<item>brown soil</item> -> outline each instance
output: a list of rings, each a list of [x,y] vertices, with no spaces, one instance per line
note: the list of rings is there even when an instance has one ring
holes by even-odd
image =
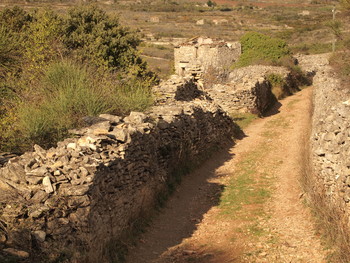
[[[326,253],[313,227],[313,220],[308,209],[304,204],[303,192],[299,183],[304,171],[304,150],[310,124],[311,101],[312,89],[308,88],[282,101],[282,105],[276,107],[270,116],[255,121],[244,131],[246,136],[235,145],[214,156],[192,174],[186,176],[177,190],[134,247],[130,248],[127,263],[159,262],[206,262],[215,263],[238,262],[315,262],[319,263],[326,262]],[[220,196],[225,193],[224,187],[228,187],[250,154],[254,153],[254,163],[258,168],[252,176],[257,181],[264,177],[269,181],[263,186],[271,193],[265,202],[253,202],[242,205],[242,209],[233,214],[223,215],[224,209],[220,204]],[[253,187],[248,191],[258,191]]]

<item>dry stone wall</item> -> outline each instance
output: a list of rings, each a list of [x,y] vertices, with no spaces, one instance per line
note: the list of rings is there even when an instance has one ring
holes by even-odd
[[[311,136],[311,162],[313,170],[312,185],[312,191],[324,200],[325,209],[330,210],[332,214],[337,215],[342,219],[340,223],[349,227],[350,205],[350,136],[349,132],[350,128],[350,93],[342,88],[340,82],[336,78],[331,68],[328,64],[328,55],[316,55],[314,56],[309,56],[299,59],[301,64],[316,72],[314,79],[314,96],[313,100],[314,106]]]
[[[168,187],[183,170],[205,158],[205,154],[231,140],[235,133],[236,126],[223,110],[206,97],[204,93],[198,90],[193,82],[184,80],[180,81],[173,80],[173,84],[168,83],[158,89],[170,103],[156,106],[147,114],[133,112],[125,118],[109,115],[102,115],[98,118],[92,118],[93,126],[74,131],[75,136],[58,143],[58,147],[45,150],[36,145],[33,151],[11,159],[0,171],[0,254],[7,253],[29,258],[29,262],[49,262],[40,256],[59,257],[62,251],[70,254],[80,262],[111,262],[121,256],[124,247],[121,242],[137,222],[147,217],[150,210],[157,202],[158,197],[167,193]],[[192,86],[191,92],[183,87]]]
[[[271,84],[267,79],[268,74],[279,74],[285,83],[282,88],[286,94],[290,95],[299,90],[299,86],[303,83],[287,69],[283,67],[278,67],[258,65],[255,66],[250,66],[233,70],[229,75],[228,80],[222,84],[215,84],[205,89],[212,98],[226,111],[230,113],[235,112],[249,112],[261,115],[267,111],[270,107],[276,103],[276,98],[272,93],[272,88]]]

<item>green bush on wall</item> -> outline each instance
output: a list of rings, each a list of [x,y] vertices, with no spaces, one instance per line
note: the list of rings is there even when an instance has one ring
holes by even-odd
[[[271,64],[276,63],[282,58],[290,56],[291,52],[284,40],[277,38],[273,38],[260,33],[254,32],[249,32],[244,35],[240,40],[242,47],[242,53],[240,58],[238,62],[233,66],[238,67],[242,67],[254,64],[260,64],[258,63],[267,64]]]

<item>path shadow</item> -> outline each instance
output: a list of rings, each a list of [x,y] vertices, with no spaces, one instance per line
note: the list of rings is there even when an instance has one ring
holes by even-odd
[[[192,236],[197,229],[198,224],[202,221],[204,215],[213,207],[218,205],[224,186],[214,182],[212,180],[219,176],[216,169],[235,156],[230,151],[234,144],[230,143],[222,150],[214,154],[197,169],[191,173],[183,177],[182,182],[169,199],[164,207],[160,210],[158,215],[153,220],[151,224],[146,230],[147,231],[138,238],[138,243],[129,249],[129,255],[126,262],[131,263],[141,263],[152,262],[160,257],[165,252],[171,248],[180,244],[185,239]]]
[[[280,110],[279,110],[282,105],[278,100],[277,102],[264,113],[263,112],[262,117],[269,117],[276,114],[280,113]]]

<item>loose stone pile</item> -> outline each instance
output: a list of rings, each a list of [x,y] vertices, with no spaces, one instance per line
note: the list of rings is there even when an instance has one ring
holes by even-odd
[[[18,156],[15,154],[6,152],[2,152],[1,154],[0,152],[0,167],[2,167],[12,158]]]

